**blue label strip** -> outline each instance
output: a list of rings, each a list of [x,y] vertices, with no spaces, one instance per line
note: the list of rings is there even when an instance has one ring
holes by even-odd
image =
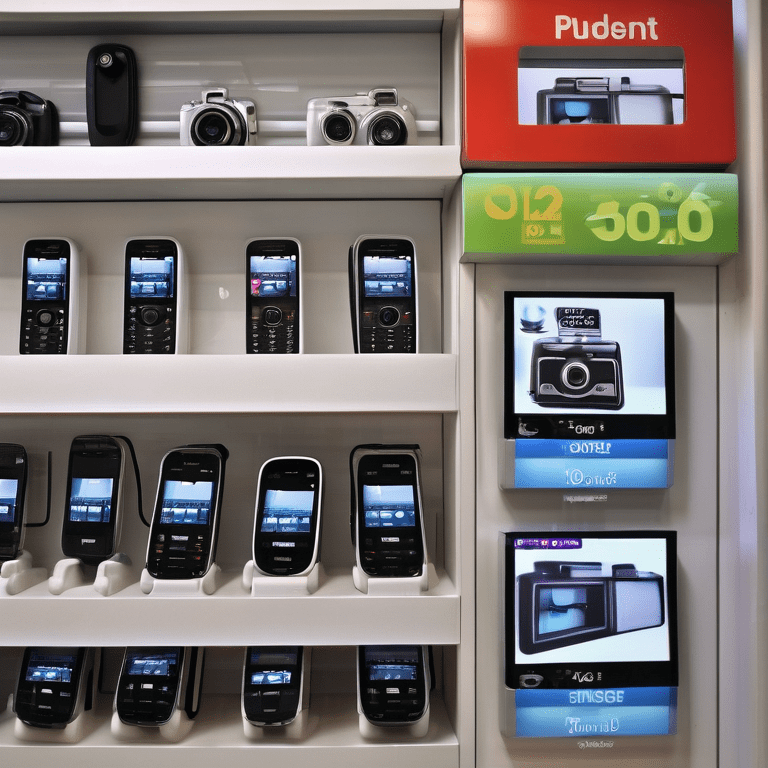
[[[645,688],[558,690],[516,690],[515,695],[516,717],[516,737],[593,737],[643,735],[669,735],[677,732],[677,687],[651,687]]]
[[[607,461],[614,459],[668,459],[668,439],[638,440],[621,439],[615,440],[579,440],[557,439],[517,439],[515,445],[516,458],[553,458],[596,459]]]

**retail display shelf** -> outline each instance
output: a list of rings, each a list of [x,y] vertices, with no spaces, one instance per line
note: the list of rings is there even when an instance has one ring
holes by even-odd
[[[458,644],[460,595],[447,573],[438,571],[439,582],[426,594],[407,596],[366,595],[355,590],[350,569],[330,569],[317,592],[311,595],[255,597],[243,589],[240,572],[224,572],[222,585],[213,595],[169,596],[145,595],[137,582],[106,598],[89,585],[75,588],[55,596],[50,594],[46,581],[15,596],[0,597],[3,622],[2,645],[58,644],[85,645],[94,642],[94,625],[98,624],[98,643],[103,646],[156,643],[160,636],[166,645],[237,645],[262,644],[353,645],[371,643]],[[47,617],[45,623],[39,620],[41,612]]]
[[[391,355],[286,355],[266,357],[243,355],[132,356],[112,355],[43,356],[7,356],[2,359],[6,375],[0,412],[34,414],[69,413],[278,413],[282,412],[333,413],[376,412],[452,412],[458,410],[457,356],[448,354]],[[105,370],[110,370],[109,386],[100,386]],[[159,381],[177,386],[151,387],[147,383]],[[49,386],[56,381],[55,396]]]
[[[459,145],[437,146],[369,147],[290,146],[159,147],[94,147],[86,146],[22,147],[7,152],[0,170],[0,201],[169,200],[372,198],[448,198],[461,175]]]
[[[459,763],[459,745],[442,700],[434,692],[431,698],[429,731],[424,738],[410,738],[391,732],[382,734],[380,739],[363,739],[359,731],[355,697],[349,694],[320,694],[311,698],[308,716],[308,735],[300,741],[288,739],[279,734],[251,741],[244,737],[239,697],[231,695],[206,695],[204,691],[200,712],[188,737],[178,744],[167,743],[158,735],[148,737],[138,734],[136,742],[120,742],[110,731],[111,701],[109,696],[99,697],[91,729],[79,744],[62,749],[50,744],[17,741],[13,734],[15,719],[11,713],[0,714],[0,746],[6,750],[5,759],[10,766],[44,765],[53,758],[59,768],[80,768],[84,765],[134,766],[138,760],[148,765],[182,764],[189,768],[206,768],[215,763],[234,768],[251,768],[254,764],[279,765],[283,768],[318,768],[322,766],[386,768],[396,763],[402,765],[418,765],[422,768],[455,768]]]

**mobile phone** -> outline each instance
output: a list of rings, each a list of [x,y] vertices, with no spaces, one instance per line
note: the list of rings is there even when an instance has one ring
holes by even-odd
[[[66,493],[66,506],[62,530],[62,550],[67,557],[76,558],[88,565],[97,565],[115,554],[119,542],[122,520],[123,477],[126,453],[121,439],[103,435],[86,435],[74,438],[70,447]]]
[[[126,244],[125,256],[124,319],[123,354],[166,354],[185,353],[187,349],[187,323],[182,250],[178,240],[168,237],[130,239]]]
[[[14,698],[14,710],[19,720],[30,726],[42,728],[63,728],[84,711],[92,708],[93,690],[94,649],[80,647],[29,647],[25,649]]]
[[[349,278],[354,347],[355,353],[414,353],[418,352],[416,257],[414,240],[404,237],[361,236],[350,249]]]
[[[431,682],[428,646],[414,645],[369,645],[358,647],[358,709],[372,724],[384,726],[408,725],[419,721],[428,713]]]
[[[134,144],[138,128],[138,82],[136,58],[132,48],[116,43],[107,43],[95,46],[89,51],[86,68],[86,107],[89,141],[92,146],[122,146]]]
[[[321,464],[313,458],[289,456],[270,459],[263,464],[259,473],[253,543],[253,560],[257,570],[264,574],[276,576],[289,575],[303,575],[309,572],[319,559],[322,517],[323,477]]]
[[[301,352],[303,348],[303,336],[301,326],[301,247],[299,241],[293,238],[265,238],[251,240],[246,246],[246,269],[248,277],[246,295],[246,353],[288,354]]]
[[[180,707],[190,719],[195,717],[199,709],[205,649],[194,647],[128,647],[125,652],[114,701],[114,708],[123,723],[140,726],[159,726],[168,722]]]
[[[243,718],[255,726],[286,725],[293,721],[301,709],[304,694],[305,652],[302,646],[260,646],[246,648],[242,694],[242,704]]]
[[[27,454],[23,446],[16,444],[5,443],[0,445],[0,562],[16,559],[23,545],[28,467]]]
[[[150,530],[146,567],[150,575],[157,579],[185,579],[200,578],[206,574],[215,559],[220,513],[223,494],[225,464],[229,454],[225,447],[219,444],[184,446],[168,452],[162,460],[156,502]]]
[[[425,536],[422,509],[420,450],[418,445],[408,446],[362,445],[353,449],[350,458],[352,486],[352,537],[355,544],[357,566],[370,577],[419,577],[426,566]]]
[[[84,345],[84,306],[80,308],[80,264],[77,247],[73,241],[66,238],[48,238],[27,240],[23,249],[22,297],[19,354],[77,354]]]

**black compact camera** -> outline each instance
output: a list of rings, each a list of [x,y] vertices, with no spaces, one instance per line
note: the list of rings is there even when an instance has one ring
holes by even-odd
[[[666,87],[659,85],[631,85],[629,77],[556,77],[554,89],[540,90],[537,95],[537,123],[542,124],[614,124],[637,125],[665,125],[674,123],[672,100],[681,96],[671,94]]]
[[[28,91],[0,91],[0,146],[42,146],[58,144],[58,115],[54,104]]]
[[[661,626],[665,623],[664,580],[660,574],[638,571],[633,564],[613,564],[609,576],[603,576],[603,563],[596,562],[536,561],[532,572],[517,576],[519,636],[520,650],[526,654],[534,654],[617,634]],[[521,687],[535,687],[537,681],[530,679]]]
[[[596,309],[559,307],[555,310],[559,336],[539,339],[534,342],[531,358],[530,394],[533,402],[546,407],[588,408],[618,410],[624,406],[623,381],[620,346],[618,342],[602,339],[600,311]]]

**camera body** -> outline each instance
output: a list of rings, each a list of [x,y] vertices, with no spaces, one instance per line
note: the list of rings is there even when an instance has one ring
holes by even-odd
[[[58,144],[58,115],[54,104],[28,91],[0,91],[0,146],[44,146]]]
[[[623,376],[619,342],[601,339],[600,311],[596,309],[557,307],[558,336],[539,339],[534,342],[531,358],[530,394],[533,402],[545,407],[585,408],[619,410],[624,406]]]
[[[539,91],[537,95],[537,120],[539,124],[612,124],[635,125],[665,125],[674,123],[672,95],[666,87],[659,85],[630,85],[630,77],[565,77],[556,79],[554,89]]]
[[[193,100],[180,106],[180,145],[211,146],[238,145],[252,145],[256,143],[257,134],[256,108],[254,103],[248,100],[236,100],[228,98],[228,88],[218,87],[202,92],[202,101]]]
[[[526,654],[534,654],[618,634],[661,626],[665,623],[664,593],[664,578],[656,573],[639,571],[630,563],[612,564],[609,576],[603,576],[603,563],[597,562],[536,561],[532,572],[517,576],[519,634],[520,650]],[[538,687],[534,678],[521,682],[521,687]]]
[[[314,98],[308,102],[307,125],[307,145],[364,145],[387,146],[417,144],[417,129],[413,106],[410,102],[399,98],[395,88],[377,88],[351,96]]]

